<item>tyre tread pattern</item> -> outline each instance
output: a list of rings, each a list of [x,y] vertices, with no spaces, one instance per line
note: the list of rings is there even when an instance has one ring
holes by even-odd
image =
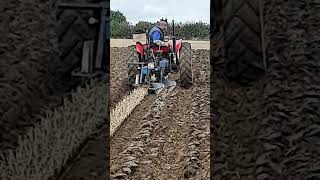
[[[136,65],[128,64],[128,84],[131,88],[132,86],[135,82],[135,77],[138,72],[139,72]],[[129,49],[128,62],[132,62],[137,61],[138,57],[137,59],[137,53],[135,49],[135,46],[130,46]]]
[[[263,53],[261,44],[262,40],[260,16],[261,14],[259,7],[259,0],[223,0],[222,17],[216,19],[223,18],[223,23],[218,44],[223,43],[223,56],[218,58],[215,71],[220,75],[217,76],[230,82],[232,81],[242,85],[247,85],[261,77],[265,72],[265,64],[263,60]]]
[[[192,85],[193,83],[193,79],[192,60],[192,55],[191,44],[189,43],[183,43],[180,52],[179,67],[180,83],[181,87],[185,87],[186,88]]]
[[[55,7],[57,12],[56,13],[56,17],[58,25],[57,31],[58,37],[58,42],[60,53],[59,52],[60,62],[57,68],[57,72],[63,77],[69,76],[71,71],[80,66],[82,55],[82,49],[84,41],[89,40],[94,40],[98,29],[99,29],[97,25],[89,25],[88,21],[89,17],[94,17],[99,18],[94,12],[93,10],[64,9],[59,9]],[[91,0],[73,0],[72,2],[77,3],[75,2],[89,3]]]

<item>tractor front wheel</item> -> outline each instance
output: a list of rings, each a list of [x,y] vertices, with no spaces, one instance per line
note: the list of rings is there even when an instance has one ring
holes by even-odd
[[[192,60],[192,55],[191,44],[189,43],[183,43],[180,50],[179,67],[180,83],[181,87],[187,88],[191,86],[193,83],[193,79]]]

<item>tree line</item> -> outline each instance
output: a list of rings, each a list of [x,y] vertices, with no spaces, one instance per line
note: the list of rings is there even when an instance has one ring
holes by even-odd
[[[143,33],[150,29],[154,24],[155,23],[145,21],[141,21],[139,22],[135,25],[130,24],[127,20],[123,13],[119,11],[111,11],[110,18],[111,38],[132,38],[132,34],[135,33]],[[174,25],[175,27],[175,35],[179,38],[189,40],[208,40],[209,38],[209,24],[202,22],[194,22],[180,23],[182,22],[176,23],[176,21]],[[169,22],[169,27],[166,33],[164,34],[172,35],[172,24],[173,23]]]

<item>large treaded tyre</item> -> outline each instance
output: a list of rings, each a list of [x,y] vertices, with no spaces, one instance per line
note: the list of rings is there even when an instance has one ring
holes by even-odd
[[[218,27],[216,29],[217,35],[215,39],[218,40],[214,46],[216,52],[214,57],[215,61],[214,72],[218,74],[217,76],[226,80],[235,82],[238,84],[247,85],[256,80],[265,73],[266,63],[264,58],[263,33],[262,7],[259,0],[216,0],[213,2],[214,10],[213,14],[215,22]]]
[[[56,18],[58,25],[57,29],[58,41],[59,48],[60,52],[59,56],[60,58],[60,62],[57,68],[57,72],[63,77],[60,78],[66,79],[70,78],[72,70],[80,67],[81,63],[83,43],[87,40],[96,40],[99,30],[99,23],[91,25],[87,22],[90,17],[94,17],[100,20],[100,13],[96,11],[92,10],[69,9],[57,8],[58,2],[77,3],[100,3],[102,0],[68,0],[70,1],[62,0],[57,0],[55,3],[56,14]]]
[[[193,78],[192,59],[192,55],[191,44],[189,43],[183,43],[180,50],[179,65],[179,74],[180,86],[186,88],[190,87],[193,83]]]
[[[136,65],[130,64],[130,62],[138,62],[139,58],[138,60],[138,55],[135,49],[135,46],[131,46],[129,47],[128,62],[128,84],[130,88],[133,88],[133,84],[135,83],[136,74],[139,73],[138,66]]]

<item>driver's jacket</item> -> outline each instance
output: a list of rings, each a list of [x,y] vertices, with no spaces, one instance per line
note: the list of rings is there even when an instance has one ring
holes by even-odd
[[[164,43],[164,34],[160,27],[156,25],[152,28],[150,30],[148,34],[149,34],[149,38],[150,46],[161,45],[165,44]]]

